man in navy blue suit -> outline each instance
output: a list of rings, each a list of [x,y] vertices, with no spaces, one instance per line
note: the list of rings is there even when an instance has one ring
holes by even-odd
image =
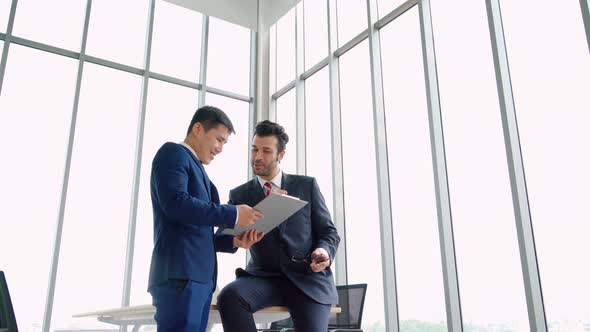
[[[232,228],[236,225],[245,226],[253,224],[262,217],[261,213],[247,205],[220,205],[218,192],[215,186],[209,179],[202,164],[208,164],[221,152],[231,133],[234,133],[233,125],[225,113],[215,107],[205,106],[196,111],[189,126],[185,140],[179,144],[167,142],[160,148],[153,160],[151,176],[151,193],[154,221],[154,246],[151,262],[148,289],[153,299],[153,304],[156,308],[155,320],[159,331],[197,331],[202,332],[206,329],[212,294],[216,284],[217,270],[216,251],[235,252],[238,247],[247,248],[261,240],[264,235],[251,231],[239,237],[214,234],[213,226]]]
[[[245,270],[239,269],[236,272],[237,279],[225,287],[218,296],[218,304],[225,332],[252,332],[256,330],[253,313],[267,306],[287,306],[296,330],[303,332],[327,332],[331,304],[337,304],[337,294],[330,266],[340,240],[316,180],[311,177],[286,174],[280,170],[279,164],[284,155],[288,137],[281,125],[268,121],[263,121],[256,126],[251,149],[251,162],[256,178],[230,191],[230,204],[246,204],[253,206],[263,199],[271,191],[288,194],[307,201],[307,205],[270,232],[259,242],[250,248],[251,258]]]

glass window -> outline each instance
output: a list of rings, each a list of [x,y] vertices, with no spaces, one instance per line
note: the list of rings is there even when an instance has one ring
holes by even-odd
[[[184,87],[157,80],[151,79],[149,82],[142,155],[141,178],[138,201],[132,286],[130,304],[135,305],[142,305],[152,303],[151,295],[147,292],[149,271],[153,244],[153,217],[150,188],[151,163],[158,149],[166,142],[182,142],[186,136],[187,130],[193,115],[198,105],[198,91]]]
[[[291,89],[291,90],[276,100],[276,122],[284,127],[289,137],[289,141],[285,150],[286,152],[280,165],[282,170],[290,174],[297,174],[297,166],[296,162],[297,158],[297,148],[296,113],[296,102],[295,100],[296,96],[295,89]]]
[[[380,226],[377,195],[377,185],[374,135],[368,41],[365,40],[340,58],[341,111],[342,115],[342,139],[345,207],[348,274],[348,283],[367,283],[368,287],[363,315],[363,329],[373,331],[385,331],[381,249],[379,232]]]
[[[388,14],[389,13],[394,10],[405,2],[405,0],[379,0],[377,1],[378,9],[378,17],[381,18]]]
[[[53,250],[54,238],[61,194],[61,190],[78,63],[74,59],[58,56],[13,44],[10,48],[0,101],[0,147],[3,157],[0,166],[0,200],[2,204],[2,217],[0,221],[0,270],[4,271],[10,288],[11,296],[19,327],[23,331],[39,329],[42,323],[45,302],[41,300],[47,296],[47,285]]]
[[[171,3],[166,1],[158,0],[156,3],[154,21],[152,47],[150,70],[154,72],[160,73],[194,82],[198,82],[200,67],[202,24],[202,14]]]
[[[306,122],[305,132],[306,138],[306,158],[307,166],[306,170],[308,175],[316,178],[329,210],[333,217],[333,202],[332,155],[330,97],[329,92],[329,72],[327,66],[305,81],[305,100]]]
[[[368,29],[366,0],[337,0],[337,14],[338,36],[338,46],[341,46],[345,44],[357,35],[367,29]]]
[[[249,96],[250,60],[250,30],[240,26],[213,18],[210,18],[209,37],[209,53],[207,59],[208,64],[207,81],[207,85],[213,87],[226,90],[247,96]]]
[[[18,2],[13,30],[13,35],[31,40],[74,51],[79,52],[81,45],[82,36],[86,7],[86,1],[42,1],[22,0]],[[5,31],[7,25],[3,25],[2,31]],[[9,13],[10,6],[9,4],[6,9]],[[6,2],[12,2],[4,0]]]
[[[149,1],[141,0],[130,0],[126,1],[110,0],[92,1],[92,6],[88,36],[87,47],[86,54],[98,57],[139,68],[143,68],[144,64],[145,45],[147,26]]]
[[[219,154],[211,164],[206,166],[208,175],[219,191],[221,204],[227,204],[229,197],[229,191],[234,188],[248,181],[248,165],[249,161],[248,157],[251,143],[249,136],[249,103],[242,101],[228,98],[213,94],[207,94],[207,104],[217,107],[226,113],[231,120],[236,132],[236,135],[231,135],[223,149],[223,153]],[[246,251],[242,249],[238,249],[236,253],[232,254],[226,253],[218,253],[218,286],[220,290],[226,285],[235,279],[235,268],[240,267],[245,268],[246,258]],[[226,171],[229,169],[233,170],[230,172]]]
[[[80,320],[71,318],[73,314],[118,307],[121,301],[134,164],[141,82],[142,77],[88,63],[84,67],[67,199],[52,321],[52,329],[71,328],[106,328],[110,325],[86,319]]]
[[[277,52],[276,45],[277,40],[276,35],[276,24],[270,27],[269,32],[269,88],[271,93],[277,90],[276,73],[277,68],[276,65],[276,56]]]
[[[438,229],[437,210],[435,193],[427,106],[425,88],[418,10],[417,6],[383,28],[380,32],[383,80],[383,87],[386,92],[385,101],[391,201],[391,210],[393,221],[396,272],[401,330],[416,330],[416,324],[429,324],[441,330],[446,330],[446,315]]]
[[[295,55],[296,57],[295,42],[296,35],[295,26],[295,6],[281,18],[276,24],[276,73],[276,86],[277,90],[280,89],[290,82],[294,80],[296,75],[295,68]]]
[[[590,296],[590,266],[579,262],[587,261],[590,245],[588,238],[590,234],[590,213],[587,203],[590,199],[590,174],[590,157],[587,152],[590,135],[587,129],[590,122],[588,91],[590,84],[590,58],[580,8],[579,1],[564,1],[555,7],[543,2],[501,1],[504,26],[526,178],[547,319],[550,331],[584,331],[583,323],[590,324],[590,314],[588,303]],[[547,25],[548,20],[560,23]],[[521,24],[525,18],[528,24]]]
[[[0,0],[0,32],[5,33],[6,33],[8,24],[8,22],[11,6],[12,1],[10,0]]]
[[[326,0],[304,0],[304,17],[305,65],[305,69],[308,69],[328,56],[328,37],[327,14],[327,4]]]
[[[458,2],[432,2],[432,13],[437,60],[449,184],[462,311],[464,326],[474,330],[495,329],[522,331],[529,330],[522,275],[507,164],[485,4],[484,2],[462,1]]]

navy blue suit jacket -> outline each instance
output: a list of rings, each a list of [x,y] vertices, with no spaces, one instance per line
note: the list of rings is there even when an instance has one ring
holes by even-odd
[[[148,289],[172,279],[184,279],[202,283],[216,282],[217,268],[216,251],[235,252],[233,245],[233,236],[214,234],[213,227],[218,226],[233,228],[236,221],[237,211],[235,206],[219,205],[219,197],[216,187],[210,181],[201,162],[184,146],[174,143],[165,143],[156,154],[152,163],[151,180],[151,193],[154,221],[154,246],[151,261]]]
[[[297,197],[308,202],[306,206],[275,228],[260,241],[250,248],[251,258],[245,270],[237,271],[237,275],[248,274],[258,276],[285,276],[298,288],[312,299],[323,304],[337,304],[337,294],[331,269],[329,268],[317,273],[312,272],[308,263],[296,262],[301,256],[308,255],[317,248],[325,249],[333,261],[340,240],[316,180],[311,177],[295,175],[290,175],[283,173],[281,187],[290,195]],[[265,197],[258,179],[254,179],[230,191],[230,204],[246,204],[253,207]]]

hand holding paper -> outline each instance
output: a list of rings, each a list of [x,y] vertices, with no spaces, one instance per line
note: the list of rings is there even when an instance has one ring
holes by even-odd
[[[237,206],[238,211],[238,215],[237,226],[244,227],[250,226],[255,224],[257,220],[258,220],[264,217],[263,214],[247,205],[243,204]]]
[[[291,196],[278,194],[272,191],[270,195],[256,205],[253,209],[259,211],[258,213],[261,213],[262,217],[254,223],[251,223],[244,226],[239,223],[232,229],[224,229],[222,233],[236,236],[240,236],[246,231],[254,229],[258,232],[263,232],[267,234],[274,228],[305,206],[307,202]]]
[[[261,240],[265,236],[264,232],[258,233],[254,229],[249,231],[245,232],[240,236],[236,236],[233,240],[233,244],[234,248],[241,248],[248,249],[253,245]]]

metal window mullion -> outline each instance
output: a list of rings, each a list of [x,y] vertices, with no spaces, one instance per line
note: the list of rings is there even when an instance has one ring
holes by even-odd
[[[336,265],[335,277],[337,285],[344,285],[348,284],[347,266],[347,246],[345,220],[343,162],[341,113],[339,76],[339,59],[334,52],[337,47],[337,17],[336,0],[327,0],[326,4],[328,8],[328,47],[329,57],[328,61],[329,77],[330,109],[330,114],[332,126],[331,131],[333,178],[333,202],[334,206],[333,219],[339,235],[341,239],[335,259]]]
[[[206,81],[207,77],[208,48],[209,30],[209,16],[204,14],[202,24],[201,50],[201,52],[199,83],[201,86],[201,90],[199,91],[198,106],[199,108],[205,105],[206,101],[207,83]]]
[[[397,296],[397,289],[394,248],[394,239],[392,223],[392,214],[390,188],[385,111],[379,31],[373,28],[373,24],[378,18],[376,0],[366,0],[367,10],[368,32],[372,95],[375,151],[376,157],[376,166],[378,201],[381,249],[384,305],[386,331],[399,332],[399,316]]]
[[[419,0],[407,0],[396,8],[375,22],[374,27],[379,30],[380,29],[400,16],[404,13],[413,8],[417,4]]]
[[[17,5],[18,0],[12,0],[8,23],[6,33],[4,39],[3,51],[1,55],[0,62],[0,94],[1,96],[4,75],[6,67],[9,48],[11,41]]]
[[[270,38],[274,39],[274,53],[270,55],[269,81],[269,93],[274,94],[277,89],[277,65],[278,49],[277,41],[278,29],[275,23],[274,31],[270,34]],[[268,118],[271,121],[276,121],[277,102],[277,98],[271,97],[269,101],[269,105]]]
[[[76,85],[68,141],[61,193],[60,203],[57,221],[52,260],[50,267],[48,289],[42,326],[42,332],[49,332],[51,321],[55,290],[59,259],[65,212],[67,201],[67,196],[74,142],[79,102],[86,48],[90,16],[92,4],[92,0],[87,0],[83,32],[78,67]]]
[[[249,89],[249,93],[251,100],[249,103],[248,140],[250,140],[254,132],[254,127],[256,120],[257,105],[258,105],[256,97],[257,95],[257,84],[258,72],[257,65],[258,53],[257,46],[259,42],[258,39],[261,33],[251,30],[250,37],[250,56]],[[248,180],[253,179],[254,175],[250,161],[251,155],[251,149],[248,148],[248,160],[246,161],[247,165],[247,176]],[[250,251],[246,249],[246,252],[244,264],[247,264],[250,258]],[[260,31],[260,21],[257,30]]]
[[[305,125],[305,98],[304,81],[299,78],[304,69],[304,41],[303,4],[301,3],[296,5],[295,20],[295,49],[296,53],[295,66],[295,85],[296,103],[295,107],[296,117],[296,140],[297,144],[296,151],[296,168],[297,174],[306,174],[306,148]]]
[[[256,87],[256,94],[251,95],[255,100],[256,108],[255,119],[252,123],[252,127],[258,121],[269,118],[268,114],[270,101],[270,90],[271,86],[272,70],[270,51],[270,44],[271,36],[269,29],[265,29],[264,22],[262,21],[263,13],[263,9],[260,5],[260,0],[257,0],[257,16],[256,49],[256,75],[255,79]]]
[[[143,142],[145,127],[145,120],[148,90],[150,64],[154,17],[155,13],[155,0],[151,0],[149,4],[148,19],[145,44],[144,61],[144,73],[142,79],[142,84],[140,104],[140,110],[138,118],[138,125],[136,139],[136,146],[132,190],[129,219],[126,256],[125,259],[125,267],[122,298],[122,307],[128,307],[130,302],[130,295],[132,279],[137,215],[140,181],[141,183],[141,170],[142,162]]]
[[[544,332],[548,330],[545,314],[541,284],[534,240],[532,221],[530,213],[527,189],[515,108],[505,41],[499,0],[486,0],[487,13],[490,32],[500,107],[508,165],[517,232],[530,327],[531,331]]]
[[[435,187],[440,246],[447,318],[447,325],[448,331],[457,332],[463,331],[457,269],[456,261],[451,209],[449,193],[441,110],[440,105],[439,92],[430,4],[430,0],[419,0],[419,7],[420,22],[423,56],[429,120],[429,125]]]
[[[580,3],[582,14],[585,30],[587,42],[589,50],[590,50],[590,9],[589,5],[588,0],[580,0]]]

